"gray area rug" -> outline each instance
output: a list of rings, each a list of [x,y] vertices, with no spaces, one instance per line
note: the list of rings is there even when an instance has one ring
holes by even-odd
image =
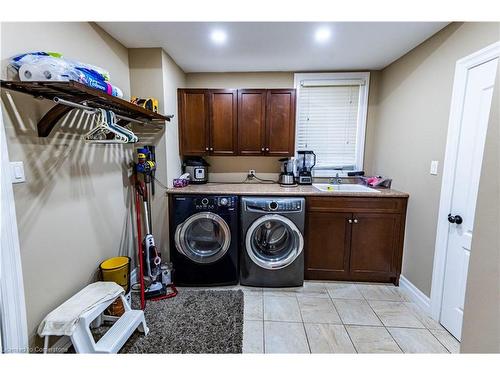
[[[244,300],[242,291],[233,291],[181,290],[176,297],[154,302],[148,301],[145,310],[146,321],[150,330],[148,336],[136,331],[120,351],[120,353],[241,353],[243,336],[243,314]],[[96,340],[105,333],[106,328],[102,327],[92,332]]]

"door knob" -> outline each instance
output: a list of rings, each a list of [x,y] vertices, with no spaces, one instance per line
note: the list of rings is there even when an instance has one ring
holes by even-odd
[[[455,224],[460,225],[463,221],[462,217],[459,215],[452,216],[450,213],[448,216],[448,221]]]

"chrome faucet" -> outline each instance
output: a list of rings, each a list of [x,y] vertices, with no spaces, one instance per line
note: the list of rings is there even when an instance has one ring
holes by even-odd
[[[337,172],[335,178],[331,178],[330,180],[330,184],[331,184],[335,185],[342,184],[342,178],[338,176],[340,175]]]

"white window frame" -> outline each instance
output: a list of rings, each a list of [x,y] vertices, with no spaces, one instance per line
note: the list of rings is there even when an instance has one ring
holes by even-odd
[[[333,73],[294,73],[294,86],[296,90],[296,97],[300,99],[300,93],[301,87],[300,82],[306,80],[336,80],[340,81],[345,80],[364,80],[365,84],[360,87],[360,93],[358,111],[358,122],[356,140],[356,170],[363,171],[365,143],[366,127],[368,108],[369,87],[370,79],[370,72],[349,72]],[[347,176],[348,171],[334,170],[317,170],[313,169],[313,177],[333,177],[337,175],[342,176]],[[296,124],[298,124],[300,112],[300,101],[297,99]],[[297,137],[298,125],[296,127],[295,148],[296,152],[295,155],[297,158]]]

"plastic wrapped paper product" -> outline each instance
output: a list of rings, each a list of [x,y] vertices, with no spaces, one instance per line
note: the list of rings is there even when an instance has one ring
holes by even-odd
[[[15,56],[11,59],[10,70],[17,70],[20,81],[67,81],[71,80],[76,81],[92,88],[97,89],[117,97],[123,97],[123,93],[120,88],[111,84],[108,80],[110,75],[104,69],[80,62],[67,60],[54,53],[37,52]]]
[[[107,82],[94,79],[93,77],[82,72],[80,72],[78,82],[82,83],[89,87],[103,91],[110,95],[115,96],[121,98],[123,97],[123,93],[121,89]]]
[[[39,61],[36,63],[27,63],[20,66],[18,72],[20,81],[66,81],[72,79],[74,79],[65,68],[57,64],[54,64],[48,61]]]
[[[60,64],[67,67],[69,69],[76,69],[84,71],[99,80],[110,82],[110,73],[104,69],[93,65],[84,63],[74,60],[63,59],[62,54],[54,52],[31,52],[29,53],[21,54],[14,56],[10,59],[10,65],[18,70],[23,64],[42,63],[47,63]]]

